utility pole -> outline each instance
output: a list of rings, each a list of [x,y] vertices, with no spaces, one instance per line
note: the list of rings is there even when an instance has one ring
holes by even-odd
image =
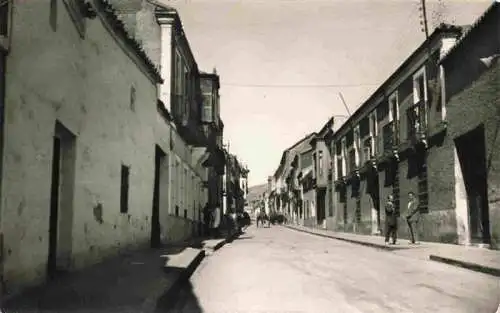
[[[422,12],[420,18],[421,18],[420,25],[423,26],[423,29],[421,29],[425,34],[427,40],[429,36],[428,24],[426,6],[426,0],[421,0],[421,6],[418,10]]]
[[[349,109],[347,105],[341,92],[339,92],[339,97],[340,95],[341,100],[343,103],[344,107],[345,107],[348,114],[349,119],[351,116],[350,110]]]

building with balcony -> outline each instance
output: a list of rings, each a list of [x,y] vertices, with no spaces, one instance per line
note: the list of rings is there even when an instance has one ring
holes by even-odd
[[[330,153],[334,158],[332,176],[335,192],[333,204],[333,229],[367,234],[379,232],[384,216],[381,212],[388,194],[394,194],[397,213],[404,217],[406,213],[408,192],[413,191],[417,196],[423,216],[419,231],[421,240],[453,242],[456,237],[454,198],[450,192],[448,181],[442,178],[454,168],[450,165],[449,150],[442,147],[446,131],[445,107],[442,95],[443,83],[443,69],[438,63],[440,58],[449,50],[463,33],[464,29],[461,27],[441,24],[359,108],[334,134],[330,146]],[[408,237],[407,227],[399,227],[400,237]]]
[[[206,73],[202,72],[200,75],[201,85],[201,89],[203,100],[201,119],[204,133],[208,141],[207,144],[208,158],[204,161],[203,165],[208,167],[208,178],[207,182],[208,192],[208,202],[211,208],[217,206],[222,207],[223,176],[225,169],[225,155],[223,145],[223,135],[224,125],[220,116],[220,95],[219,97],[220,81],[215,68],[212,73]]]
[[[223,214],[228,213],[232,213],[243,212],[246,199],[247,189],[244,190],[241,183],[242,179],[246,179],[248,176],[249,170],[244,166],[242,164],[235,155],[231,154],[226,150],[224,150],[226,154],[226,160],[225,173],[223,177],[224,192],[223,193]]]
[[[155,1],[131,0],[110,0],[116,6],[118,14],[126,29],[134,36],[150,59],[160,68],[164,83],[159,84],[159,98],[158,111],[162,113],[164,124],[156,129],[156,137],[163,143],[157,148],[164,161],[159,162],[169,167],[164,171],[166,194],[161,205],[161,211],[166,211],[166,218],[159,223],[161,241],[166,242],[183,240],[197,233],[196,227],[202,217],[202,208],[208,201],[213,207],[222,201],[222,185],[221,178],[223,171],[222,135],[223,125],[219,113],[219,78],[216,73],[208,74],[200,71],[183,28],[179,14],[174,8]]]
[[[314,182],[313,186],[315,190],[316,200],[317,217],[316,222],[318,226],[326,228],[327,222],[327,217],[330,223],[333,215],[333,185],[331,184],[332,178],[330,147],[334,132],[334,119],[332,116],[311,141],[310,144],[313,149],[312,157],[313,163],[313,174]]]
[[[312,150],[311,142],[317,133],[311,133],[284,151],[278,167],[273,176],[274,188],[271,192],[269,200],[273,205],[274,211],[283,213],[294,220],[303,223],[312,223],[316,216],[315,204],[316,198],[316,194],[313,187],[314,183],[313,171]],[[306,190],[303,189],[305,183],[307,185]],[[305,158],[303,162],[301,158]]]
[[[441,189],[443,194],[455,207],[455,211],[447,219],[454,222],[460,244],[486,245],[496,249],[500,249],[500,146],[499,142],[500,110],[500,3],[494,2],[465,35],[441,60],[445,78],[444,99],[446,104],[444,117],[448,122],[447,135],[440,149],[447,149],[440,163],[451,162],[448,172],[440,171],[440,178],[447,187]]]

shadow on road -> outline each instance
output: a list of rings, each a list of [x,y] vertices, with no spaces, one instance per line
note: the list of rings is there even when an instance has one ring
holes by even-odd
[[[110,259],[82,270],[60,276],[42,285],[27,289],[22,293],[3,302],[2,309],[6,312],[79,312],[123,312],[132,308],[139,308],[147,297],[159,289],[163,290],[170,282],[170,275],[165,275],[164,265],[167,258],[160,256],[178,249],[148,249],[134,254],[124,255]]]
[[[171,292],[162,296],[158,302],[156,308],[155,313],[203,313],[204,311],[201,306],[197,297],[195,294],[193,286],[190,281],[185,282],[177,288],[175,293]]]

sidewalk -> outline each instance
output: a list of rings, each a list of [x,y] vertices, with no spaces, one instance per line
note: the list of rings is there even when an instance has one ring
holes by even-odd
[[[410,241],[403,239],[399,239],[397,245],[385,245],[384,240],[382,236],[374,236],[337,232],[330,231],[322,229],[311,228],[298,225],[285,225],[287,228],[329,238],[335,239],[388,251],[400,255],[426,260],[431,260],[465,268],[475,271],[484,273],[500,277],[500,251],[474,247],[428,242],[423,242],[418,245],[410,245]]]
[[[203,239],[198,238],[182,244],[156,249],[147,249],[115,257],[85,269],[65,275],[42,286],[32,288],[4,302],[3,309],[7,312],[89,312],[155,312],[158,307],[167,305],[172,299],[172,293],[183,280],[190,276],[205,255],[203,250],[187,247],[194,245],[200,245]]]

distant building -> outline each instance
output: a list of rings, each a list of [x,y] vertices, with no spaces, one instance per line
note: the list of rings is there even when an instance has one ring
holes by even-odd
[[[308,179],[312,181],[313,170],[312,149],[311,142],[316,135],[316,132],[308,135],[283,152],[280,164],[274,174],[273,179],[275,183],[271,192],[270,201],[273,210],[287,215],[292,219],[296,221],[300,220],[303,223],[310,223],[307,221],[316,218],[315,202],[316,200],[316,195],[313,185],[307,183]]]

